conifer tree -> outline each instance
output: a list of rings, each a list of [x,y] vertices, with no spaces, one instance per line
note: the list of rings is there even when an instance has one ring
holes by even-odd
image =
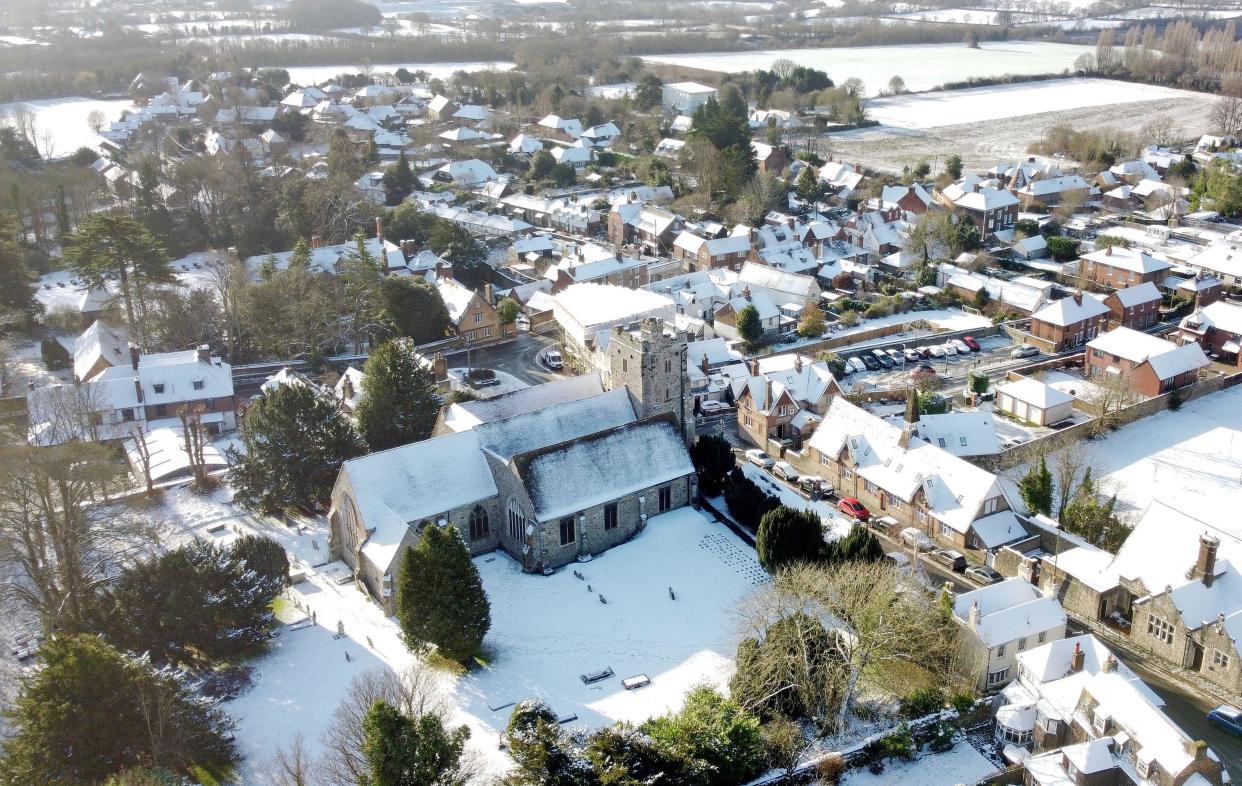
[[[1032,513],[1039,513],[1050,516],[1053,498],[1053,478],[1047,467],[1045,456],[1041,456],[1038,465],[1032,465],[1018,483],[1020,493],[1025,504]]]
[[[416,649],[434,645],[443,657],[464,663],[477,655],[491,623],[490,606],[477,569],[471,560],[467,547],[454,527],[442,528],[425,522],[419,544],[407,549],[398,577],[397,617],[408,646]]]
[[[756,549],[759,562],[768,572],[773,573],[792,563],[817,561],[823,556],[824,544],[821,521],[819,515],[811,511],[800,511],[783,505],[764,514],[760,521],[756,539]]]
[[[362,394],[355,415],[361,433],[372,450],[382,450],[425,439],[431,435],[441,403],[431,374],[416,361],[410,341],[397,340],[383,344],[372,351],[364,367]]]
[[[465,725],[449,731],[437,715],[429,713],[417,718],[406,717],[385,700],[377,700],[364,716],[362,724],[362,750],[371,772],[361,781],[361,786],[465,786],[470,776],[462,768],[461,759],[465,744],[471,733]]]

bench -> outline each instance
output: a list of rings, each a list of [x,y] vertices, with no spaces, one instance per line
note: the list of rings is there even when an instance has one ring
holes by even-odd
[[[579,675],[584,684],[589,685],[599,682],[614,676],[614,671],[609,666],[603,669]]]
[[[649,685],[651,682],[650,678],[644,674],[639,674],[623,680],[622,684],[625,690],[634,690]]]

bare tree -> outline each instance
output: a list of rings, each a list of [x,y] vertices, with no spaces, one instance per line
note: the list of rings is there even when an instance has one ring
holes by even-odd
[[[288,749],[278,746],[268,773],[270,782],[275,786],[311,786],[317,781],[311,776],[314,769],[314,761],[307,751],[302,735],[296,734]]]
[[[1160,147],[1169,147],[1177,144],[1184,137],[1184,129],[1176,123],[1175,119],[1171,114],[1161,113],[1152,118],[1140,128],[1138,136],[1140,145],[1147,143],[1155,144]]]
[[[49,447],[35,447],[22,444],[0,445],[0,572],[9,579],[0,584],[0,600],[37,614],[47,636],[80,623],[84,602],[97,584],[107,579],[121,562],[158,542],[159,528],[154,522],[125,510],[96,503],[95,491],[116,479],[118,467],[105,447],[96,442],[70,442]]]
[[[88,113],[87,118],[87,123],[90,128],[95,134],[99,134],[103,129],[107,122],[105,114],[100,110],[96,109]]]
[[[1120,423],[1121,412],[1138,401],[1140,397],[1134,387],[1133,380],[1121,373],[1113,374],[1107,373],[1092,379],[1093,386],[1086,396],[1096,418],[1093,425],[1092,432],[1097,434],[1116,427]]]
[[[135,450],[146,487],[146,494],[150,497],[154,492],[154,488],[151,470],[152,466],[150,448],[146,440],[147,435],[142,423],[135,423],[133,440],[135,444]]]
[[[1214,103],[1209,114],[1209,121],[1213,129],[1221,134],[1235,134],[1242,130],[1242,96],[1222,95]]]
[[[1056,519],[1060,520],[1066,508],[1073,497],[1082,473],[1089,465],[1084,449],[1077,444],[1070,444],[1056,454],[1055,463],[1055,476],[1057,491]]]
[[[51,385],[31,391],[26,400],[32,431],[40,445],[58,445],[73,441],[96,441],[103,435],[104,429],[101,417],[104,407],[98,388],[92,382],[73,385]]]
[[[182,424],[184,447],[193,477],[192,489],[200,492],[209,490],[204,455],[205,431],[202,424],[202,415],[205,408],[201,402],[179,406],[176,413]]]

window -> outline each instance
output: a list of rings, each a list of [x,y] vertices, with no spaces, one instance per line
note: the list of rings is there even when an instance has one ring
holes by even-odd
[[[134,412],[132,408],[127,408],[122,410],[122,420],[126,422],[130,422],[134,420]]]
[[[162,383],[153,383],[153,392],[156,394],[163,394],[165,390],[165,385]]]
[[[1007,667],[1003,669],[995,672],[989,673],[987,677],[987,684],[990,686],[994,686],[1007,681],[1010,669]]]
[[[821,453],[819,459],[819,463],[824,466],[830,466],[831,460],[829,456]]]
[[[617,503],[610,503],[604,506],[604,527],[605,531],[617,528],[618,524],[618,514]]]
[[[571,544],[575,541],[575,525],[573,516],[565,517],[560,520],[560,544],[563,546]]]
[[[1219,650],[1214,650],[1212,658],[1212,666],[1224,669],[1228,668],[1230,663],[1230,658],[1228,654]]]
[[[938,532],[941,537],[948,538],[952,538],[953,534],[953,530],[948,525],[943,522],[937,522],[938,526]]]
[[[946,447],[948,445],[947,444],[946,440],[942,437],[936,439],[938,439],[938,446],[942,448]]]
[[[867,492],[874,494],[877,490],[877,486],[869,480],[864,479],[864,487]]]
[[[1059,724],[1058,720],[1050,718],[1044,718],[1041,725],[1046,733],[1051,734],[1057,734],[1059,730]]]
[[[998,742],[1006,743],[1010,743],[1021,746],[1031,744],[1033,732],[1030,730],[1011,729],[1003,725],[998,722],[995,731],[995,737]]]
[[[526,537],[526,519],[519,509],[518,510],[511,501],[508,511],[508,531],[510,538],[519,541],[525,541]]]
[[[917,520],[921,523],[927,523],[928,517],[926,510],[919,509],[916,513]]]
[[[671,359],[665,359],[664,367],[665,373],[671,373]]]
[[[1173,630],[1170,624],[1163,620],[1150,614],[1148,618],[1147,630],[1149,634],[1168,644],[1173,644]]]
[[[628,372],[628,360],[624,358],[622,360],[622,369],[623,373]]]
[[[484,334],[485,338],[490,338],[492,335],[492,331],[491,327],[486,327],[484,330]]]
[[[1150,775],[1150,764],[1141,757],[1136,756],[1135,761],[1135,767],[1136,773],[1140,779],[1147,779]]]
[[[903,504],[901,500],[895,497],[889,496],[887,500],[888,507],[895,511],[901,510]]]
[[[1093,716],[1093,728],[1097,735],[1103,735],[1107,732],[1109,717],[1105,714],[1095,712]]]
[[[481,324],[483,315],[480,313],[476,313],[474,316],[474,324]]]
[[[1018,651],[1023,651],[1026,647],[1026,638],[1019,638],[1017,646]]]
[[[469,520],[469,535],[471,541],[476,541],[481,539],[488,535],[490,531],[489,520],[487,512],[483,507],[476,505],[471,512]]]
[[[840,476],[843,481],[848,481],[853,479],[853,474],[849,469],[841,468],[840,472]]]
[[[385,598],[391,598],[394,593],[394,583],[392,573],[385,573],[382,580],[382,596]]]
[[[996,648],[995,653],[998,658],[1005,656],[1006,649],[1006,645],[1001,645]]]
[[[1000,498],[999,496],[985,500],[983,511],[985,515],[995,513],[999,506]]]
[[[671,487],[659,488],[658,495],[658,508],[661,513],[665,512],[671,509]]]
[[[199,380],[193,380],[192,385],[194,390],[204,390],[204,380]]]
[[[155,408],[156,416],[167,416],[167,405],[163,404],[158,404]]]
[[[1042,645],[1046,642],[1046,636],[1047,636],[1046,632],[1040,632],[1038,635],[1038,643]]]
[[[964,435],[963,437],[960,437],[960,445],[962,446],[966,446],[967,444],[967,439]]]

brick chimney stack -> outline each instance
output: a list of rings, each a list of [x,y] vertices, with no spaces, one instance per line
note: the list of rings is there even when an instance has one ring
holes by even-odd
[[[1085,661],[1085,653],[1082,649],[1080,643],[1076,643],[1071,657],[1070,668],[1071,673],[1077,673],[1082,671]]]
[[[1216,569],[1216,563],[1220,541],[1215,537],[1205,532],[1200,536],[1198,557],[1191,577],[1202,580],[1205,586],[1210,587],[1214,581]]]
[[[140,349],[136,344],[130,343],[128,347],[130,356],[132,369],[137,372],[139,366],[141,353]]]
[[[972,628],[977,628],[981,622],[981,611],[977,600],[970,606],[968,620]]]
[[[382,217],[378,216],[375,219],[377,243],[379,247],[381,256],[383,253],[384,232],[383,229],[383,221]]]

